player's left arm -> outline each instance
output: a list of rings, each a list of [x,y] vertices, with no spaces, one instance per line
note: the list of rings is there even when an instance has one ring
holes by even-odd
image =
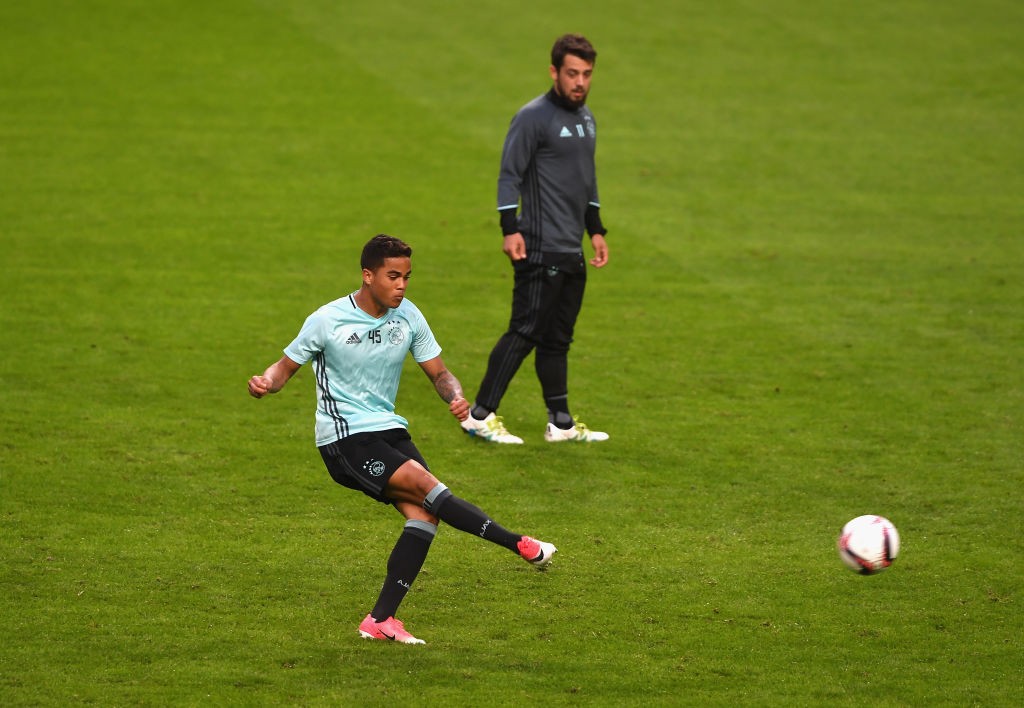
[[[604,234],[593,234],[591,237],[591,243],[594,250],[594,256],[590,261],[591,265],[599,268],[605,266],[608,261],[608,246]]]
[[[588,204],[585,214],[585,225],[591,239],[591,243],[594,250],[594,256],[590,261],[591,265],[600,268],[607,264],[609,255],[607,243],[605,236],[607,232],[601,220],[599,203],[596,198],[596,190],[592,201]]]
[[[460,421],[465,420],[469,414],[470,406],[464,396],[462,387],[459,381],[446,367],[441,357],[439,356],[419,363],[420,367],[432,382],[439,396],[448,403],[450,412]]]

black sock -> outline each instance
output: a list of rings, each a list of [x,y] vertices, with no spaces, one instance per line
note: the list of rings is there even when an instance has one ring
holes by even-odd
[[[554,411],[549,409],[548,414],[549,422],[559,428],[567,430],[574,427],[574,421],[570,413],[566,411]]]
[[[475,403],[471,410],[471,416],[477,420],[484,420],[492,411],[479,405]]]
[[[431,501],[429,511],[447,524],[461,531],[473,534],[518,553],[517,545],[523,535],[512,533],[490,518],[480,509],[471,503],[453,495],[446,488]]]
[[[549,422],[562,429],[568,429],[574,426],[574,421],[568,407],[568,399],[567,395],[561,395],[544,399],[547,407]]]
[[[543,398],[548,409],[549,421],[558,428],[567,429],[572,428],[574,423],[568,404],[567,350],[557,351],[542,347],[538,347],[535,354],[535,367],[538,378],[541,384]]]
[[[392,551],[387,563],[387,574],[376,603],[370,614],[375,621],[379,622],[395,615],[401,603],[419,572],[424,562],[436,532],[436,527],[428,522],[409,520],[406,524]]]

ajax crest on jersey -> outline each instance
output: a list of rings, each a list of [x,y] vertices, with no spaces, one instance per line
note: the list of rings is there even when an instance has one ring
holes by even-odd
[[[888,519],[875,515],[864,515],[853,519],[843,527],[837,542],[838,553],[844,564],[852,570],[863,575],[870,575],[878,573],[889,567],[898,555],[900,547],[900,539],[896,528]]]

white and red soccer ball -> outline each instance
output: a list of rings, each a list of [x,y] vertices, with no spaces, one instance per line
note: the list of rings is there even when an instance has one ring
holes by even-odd
[[[843,527],[837,542],[838,553],[844,564],[852,570],[863,575],[870,575],[878,573],[889,567],[898,555],[900,547],[900,538],[896,528],[887,518],[875,515],[864,515],[853,519]]]

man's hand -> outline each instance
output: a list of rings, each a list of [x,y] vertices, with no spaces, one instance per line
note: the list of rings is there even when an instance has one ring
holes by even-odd
[[[513,262],[525,259],[527,256],[525,241],[521,233],[517,233],[509,234],[504,237],[503,246],[503,251]]]
[[[595,253],[594,257],[590,260],[590,264],[598,268],[605,266],[607,264],[609,255],[606,240],[602,234],[596,234],[591,236],[591,243]]]
[[[449,405],[449,410],[460,422],[466,420],[469,415],[471,406],[465,398],[460,396],[452,400]]]
[[[253,375],[248,382],[248,389],[251,396],[258,399],[272,392],[273,386],[273,380],[267,376],[261,375]]]

